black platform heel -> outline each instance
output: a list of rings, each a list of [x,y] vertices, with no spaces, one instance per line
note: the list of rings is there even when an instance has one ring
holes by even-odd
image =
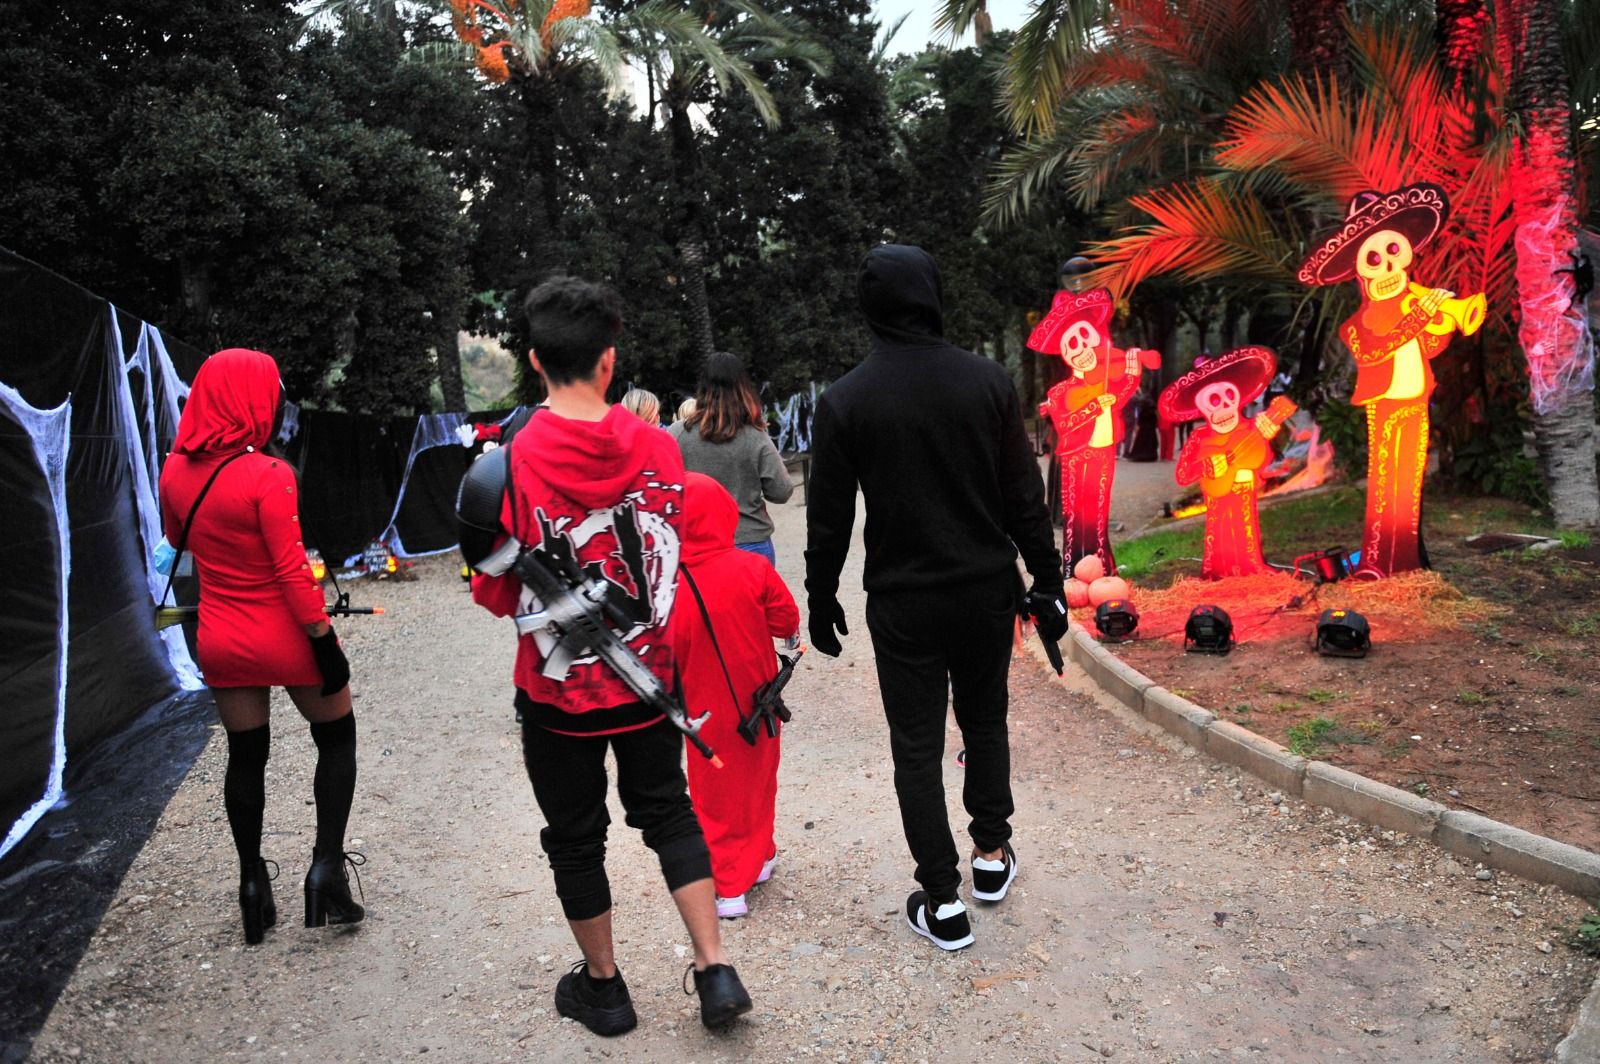
[[[362,853],[353,851],[323,855],[314,851],[312,864],[305,880],[306,928],[322,927],[328,924],[352,924],[362,921],[365,914],[363,906],[353,899],[349,890],[350,874],[355,872],[357,886],[364,902],[364,892],[356,869],[367,861]]]
[[[276,925],[277,914],[270,883],[277,875],[277,863],[258,858],[254,863],[241,869],[239,900],[247,945],[255,945],[263,941],[265,930]],[[272,871],[268,873],[267,864],[272,864]]]

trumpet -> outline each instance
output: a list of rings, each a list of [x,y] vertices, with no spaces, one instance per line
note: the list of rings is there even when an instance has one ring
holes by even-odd
[[[1450,295],[1438,302],[1435,316],[1425,327],[1427,331],[1435,335],[1444,335],[1457,330],[1464,336],[1470,336],[1478,331],[1486,318],[1486,297],[1484,293],[1479,293],[1463,298]],[[1401,308],[1402,313],[1408,313],[1416,302],[1434,297],[1434,290],[1412,282],[1409,293],[1402,299]]]

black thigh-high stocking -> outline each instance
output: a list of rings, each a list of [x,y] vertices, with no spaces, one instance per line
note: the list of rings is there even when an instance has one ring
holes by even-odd
[[[228,756],[224,785],[225,808],[242,867],[254,869],[260,858],[265,799],[264,777],[270,749],[270,725],[263,725],[254,729],[227,732]]]
[[[310,724],[310,731],[319,753],[314,779],[314,794],[317,818],[316,853],[323,855],[342,854],[356,779],[356,730],[354,715],[350,713],[333,721]]]

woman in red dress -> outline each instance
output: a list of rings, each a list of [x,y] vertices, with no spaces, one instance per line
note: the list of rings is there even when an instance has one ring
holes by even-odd
[[[230,348],[210,356],[198,371],[159,483],[163,528],[169,543],[178,544],[189,524],[185,546],[197,564],[200,586],[198,658],[229,741],[223,799],[241,864],[240,901],[247,943],[258,943],[277,918],[260,843],[265,801],[264,780],[270,745],[269,688],[282,685],[307,722],[319,753],[314,782],[318,835],[305,885],[306,926],[360,922],[365,910],[351,898],[345,862],[360,863],[359,855],[345,855],[344,840],[356,775],[356,735],[349,686],[349,667],[328,619],[322,588],[311,575],[300,530],[295,472],[285,460],[263,453],[274,432],[283,397],[277,365],[269,354]]]

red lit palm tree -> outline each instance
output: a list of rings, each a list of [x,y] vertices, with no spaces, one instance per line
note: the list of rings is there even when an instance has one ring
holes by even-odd
[[[1516,270],[1520,316],[1518,335],[1529,365],[1536,441],[1546,470],[1554,516],[1564,526],[1600,526],[1600,492],[1595,472],[1594,344],[1580,306],[1575,304],[1572,268],[1577,254],[1578,203],[1572,126],[1573,110],[1561,36],[1561,7],[1552,0],[1501,0],[1495,22],[1495,52],[1502,68],[1511,71],[1511,104],[1518,128],[1508,172],[1516,229]]]

